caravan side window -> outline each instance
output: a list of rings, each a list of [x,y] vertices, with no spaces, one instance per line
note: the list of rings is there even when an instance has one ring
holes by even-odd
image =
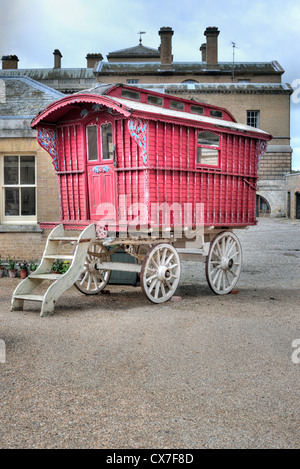
[[[219,166],[220,138],[219,136],[209,131],[198,131],[197,150],[197,164],[201,165],[217,167]]]

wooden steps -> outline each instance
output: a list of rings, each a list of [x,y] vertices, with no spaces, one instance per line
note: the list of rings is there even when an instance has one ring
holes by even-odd
[[[34,295],[25,294],[21,295],[15,295],[14,299],[15,298],[17,300],[26,300],[31,301],[42,302],[44,298],[44,296],[42,295]]]
[[[73,260],[75,256],[71,255],[56,254],[55,253],[50,255],[46,255],[45,254],[44,259],[50,259],[67,260]]]
[[[50,234],[47,240],[43,257],[39,266],[35,272],[31,274],[18,285],[13,294],[11,306],[12,311],[19,310],[23,310],[24,301],[30,301],[41,302],[41,316],[45,316],[53,314],[56,301],[59,297],[77,281],[84,267],[85,262],[90,241],[96,237],[95,225],[91,224],[83,230],[78,238],[75,237],[65,236],[64,226],[62,224],[55,227]],[[51,270],[54,260],[66,260],[70,262],[70,266],[65,274],[52,273]],[[32,294],[35,288],[39,287],[44,281],[51,281],[51,284],[43,295],[36,294]],[[70,243],[74,246],[74,251],[72,255],[66,254],[60,252],[60,245]]]

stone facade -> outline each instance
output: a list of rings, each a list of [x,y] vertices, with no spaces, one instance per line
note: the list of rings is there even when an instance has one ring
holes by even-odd
[[[287,204],[286,211],[290,218],[295,218],[300,219],[300,173],[295,173],[287,176],[286,179],[286,206]]]
[[[54,171],[51,159],[48,153],[42,149],[35,138],[5,138],[0,140],[0,164],[5,155],[34,155],[36,159],[37,170],[36,191],[37,210],[36,223],[30,224],[19,223],[16,221],[13,223],[0,224],[0,249],[1,257],[5,259],[9,256],[14,257],[19,260],[29,260],[40,259],[44,249],[47,234],[38,228],[38,223],[44,221],[57,221],[59,218],[59,198],[57,177]],[[0,201],[2,206],[2,190],[1,192]]]
[[[59,217],[59,198],[57,177],[54,170],[51,158],[47,152],[41,148],[36,139],[36,131],[31,130],[30,123],[33,117],[45,106],[64,96],[58,92],[26,77],[5,77],[0,80],[2,92],[2,97],[0,101],[0,227],[0,248],[1,258],[6,260],[9,256],[18,260],[24,260],[28,261],[40,259],[44,249],[47,234],[40,229],[38,223],[42,221],[57,221]],[[6,157],[14,157],[23,158],[27,156],[34,157],[35,171],[34,183],[35,191],[35,214],[29,217],[6,214],[6,207],[5,203],[6,191],[4,166]]]

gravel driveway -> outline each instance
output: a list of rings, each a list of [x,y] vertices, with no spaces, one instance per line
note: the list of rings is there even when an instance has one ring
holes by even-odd
[[[184,263],[181,283],[176,295],[181,296],[181,301],[170,301],[162,305],[152,305],[137,286],[108,286],[111,294],[86,297],[73,287],[60,298],[53,317],[39,318],[39,305],[27,303],[24,312],[10,312],[10,299],[19,279],[0,278],[0,338],[6,344],[6,363],[0,363],[0,448],[187,448],[299,448],[300,400],[300,365],[292,362],[292,342],[300,337],[300,224],[299,220],[261,219],[257,227],[237,232],[244,250],[244,267],[238,286],[239,293],[215,297],[206,284],[203,264]]]

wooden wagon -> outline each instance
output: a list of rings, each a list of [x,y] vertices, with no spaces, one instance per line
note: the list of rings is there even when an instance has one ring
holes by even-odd
[[[42,261],[37,271],[19,285],[14,294],[12,302],[12,309],[22,309],[24,300],[42,301],[42,315],[53,312],[55,302],[62,292],[74,284],[85,294],[96,294],[105,288],[112,270],[134,271],[140,274],[141,286],[148,299],[157,304],[169,300],[176,290],[180,279],[180,259],[191,257],[206,264],[206,275],[209,286],[216,294],[227,294],[236,286],[242,267],[242,252],[240,243],[233,230],[256,224],[256,195],[258,162],[272,136],[262,130],[237,123],[231,113],[222,108],[130,86],[119,85],[99,85],[92,89],[65,97],[44,109],[32,122],[32,127],[36,129],[38,142],[51,156],[58,179],[60,199],[60,222],[40,223],[44,229],[51,229]],[[70,258],[72,268],[60,278],[50,273],[53,259],[64,257],[59,252],[59,245],[72,241],[76,247]],[[136,263],[117,263],[111,261],[111,255],[120,247],[136,259]],[[32,290],[44,280],[54,280],[44,296],[33,295]],[[68,237],[68,230],[80,230],[80,237]]]

